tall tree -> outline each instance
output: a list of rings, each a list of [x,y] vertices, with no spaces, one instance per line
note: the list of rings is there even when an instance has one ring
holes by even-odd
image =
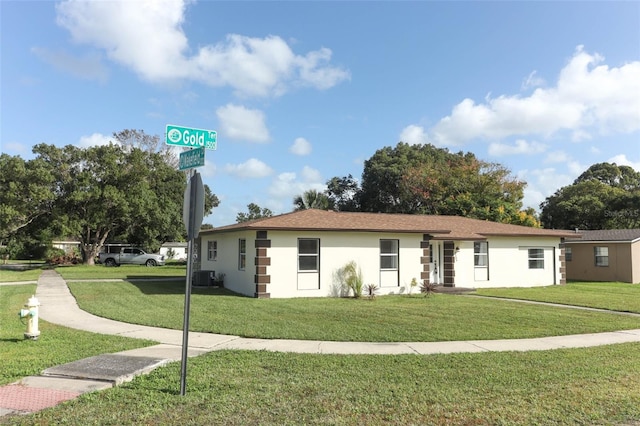
[[[271,210],[267,208],[262,208],[258,205],[254,203],[247,204],[248,211],[247,213],[241,212],[237,214],[236,218],[236,222],[239,223],[261,218],[267,217],[271,217],[273,214]]]
[[[386,147],[377,151],[365,164],[362,181],[362,186],[358,198],[363,211],[395,213],[459,215],[468,217],[533,226],[539,226],[536,219],[529,210],[522,211],[523,192],[525,184],[511,176],[509,169],[497,163],[489,163],[478,159],[471,153],[452,153],[445,149],[437,148],[432,145],[409,145],[401,142],[395,147]]]
[[[51,169],[42,159],[35,159],[27,161],[18,156],[10,156],[6,154],[0,154],[0,241],[8,238],[30,225],[39,218],[50,214],[56,195],[55,179]]]
[[[640,226],[640,173],[628,166],[618,166],[614,163],[598,163],[591,166],[584,172],[570,185],[561,188],[541,202],[541,220],[546,228],[576,229],[588,229],[592,230],[622,228],[632,228]]]
[[[327,188],[325,192],[334,208],[339,211],[358,211],[360,207],[358,200],[358,196],[360,189],[358,182],[350,173],[348,176],[342,177],[334,177],[327,181]]]
[[[306,191],[301,195],[294,197],[293,202],[294,206],[294,210],[317,209],[328,210],[333,208],[333,204],[327,195],[323,193],[316,190],[311,189]]]
[[[139,244],[151,250],[157,250],[162,243],[168,240],[180,239],[184,233],[184,226],[182,222],[182,204],[186,182],[183,173],[168,165],[162,155],[143,151],[138,148],[128,148],[113,144],[85,149],[81,149],[70,145],[60,148],[51,145],[41,144],[34,147],[34,153],[50,166],[56,181],[56,197],[53,208],[53,223],[59,235],[72,236],[81,241],[81,251],[85,264],[93,264],[95,257],[108,238],[116,238],[129,243]]]

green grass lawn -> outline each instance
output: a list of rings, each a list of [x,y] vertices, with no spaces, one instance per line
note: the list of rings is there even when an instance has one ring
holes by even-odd
[[[486,296],[502,297],[581,306],[619,311],[640,313],[640,284],[632,284],[616,282],[573,282],[566,285],[543,287],[521,288],[477,289],[476,294]]]
[[[56,267],[56,271],[66,280],[89,279],[131,279],[161,277],[168,278],[185,279],[186,275],[186,265],[178,264],[173,263],[168,265],[153,267],[148,267],[141,265],[125,265],[117,267],[107,267],[103,265],[84,266],[86,265],[64,266]]]
[[[32,415],[0,419],[0,424],[48,425],[53,424],[96,425],[328,425],[535,425],[637,424],[640,417],[640,344],[621,344],[593,348],[534,352],[437,355],[315,355],[241,351],[215,352],[189,360],[186,396],[180,396],[180,363],[174,363],[113,389],[84,395],[78,399]]]
[[[36,375],[46,368],[99,354],[116,352],[155,344],[155,342],[92,333],[74,330],[48,323],[42,320],[39,321],[40,336],[37,341],[24,340],[25,326],[18,317],[19,310],[23,308],[29,297],[35,293],[37,285],[22,285],[18,286],[0,286],[0,384],[10,383],[30,375]]]
[[[244,424],[284,425],[477,424],[599,424],[628,425],[640,423],[640,343],[632,343],[590,348],[546,351],[433,355],[328,355],[238,351],[214,352],[188,360],[187,396],[180,396],[180,365],[179,361],[113,389],[83,395],[77,399],[31,415],[0,417],[0,424],[44,425],[55,424],[89,425]],[[258,334],[295,334],[300,326],[308,336],[327,334],[372,341],[376,335],[394,341],[395,335],[422,336],[426,340],[457,335],[489,336],[520,329],[512,334],[545,333],[597,327],[598,322],[614,328],[639,327],[637,319],[620,315],[583,312],[487,299],[445,295],[429,297],[380,297],[375,300],[331,299],[260,300],[240,297],[209,289],[193,291],[191,322],[203,327],[242,330]],[[0,383],[8,383],[48,367],[102,353],[110,353],[148,344],[142,341],[75,331],[41,321],[42,335],[38,341],[23,341],[24,327],[17,318],[17,312],[35,289],[35,285],[0,286]],[[120,315],[136,313],[146,321],[176,323],[181,327],[185,274],[173,281],[153,281],[70,283],[70,287],[84,305],[104,306]],[[127,278],[134,272],[118,268],[106,268],[123,272]],[[90,280],[86,271],[75,276]],[[142,268],[144,272],[163,268]]]
[[[192,292],[190,323],[192,331],[210,332],[248,337],[342,341],[373,341],[386,342],[475,340],[536,337],[609,331],[640,328],[640,317],[634,317],[497,300],[440,294],[425,297],[421,295],[383,296],[374,300],[341,298],[256,299],[236,296],[220,289],[196,289]],[[176,329],[183,329],[184,280],[170,281],[73,282],[68,285],[81,308],[97,315],[117,320]]]
[[[22,270],[10,269],[0,269],[0,282],[9,282],[32,281],[37,281],[42,271],[39,267],[34,269],[26,269]]]

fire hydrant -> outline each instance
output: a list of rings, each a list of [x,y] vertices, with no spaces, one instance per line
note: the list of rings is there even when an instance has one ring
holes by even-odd
[[[22,319],[27,318],[27,329],[24,335],[25,339],[37,340],[40,334],[38,327],[39,308],[40,304],[37,298],[33,295],[24,306],[27,309],[21,309],[19,312],[19,318]]]

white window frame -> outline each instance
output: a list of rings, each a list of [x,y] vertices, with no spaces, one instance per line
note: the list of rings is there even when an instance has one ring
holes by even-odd
[[[528,248],[528,269],[545,269],[544,262],[544,248]]]
[[[399,239],[380,239],[379,243],[380,255],[380,270],[385,271],[397,271],[399,268]],[[384,267],[386,261],[390,261],[392,266],[390,267]],[[387,244],[391,243],[390,251],[388,247],[383,248],[383,244]]]
[[[488,241],[474,241],[474,268],[488,268],[489,259],[488,252]],[[481,262],[481,259],[484,259],[484,262]]]
[[[609,267],[609,257],[608,246],[594,246],[594,263],[596,267]]]
[[[246,239],[242,238],[238,240],[239,244],[238,245],[238,269],[243,272],[246,268]]]
[[[570,247],[565,247],[565,261],[568,262],[572,261],[572,248]]]
[[[299,273],[316,273],[319,271],[320,259],[320,238],[298,238],[297,249],[297,269]],[[303,268],[301,266],[301,259],[310,259],[315,257],[315,268],[311,269]],[[301,242],[308,242],[311,241],[315,242],[315,251],[306,251],[308,250],[301,251]]]

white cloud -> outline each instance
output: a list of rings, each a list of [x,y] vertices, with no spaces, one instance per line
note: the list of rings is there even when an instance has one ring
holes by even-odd
[[[616,163],[618,166],[623,165],[629,166],[636,170],[640,172],[640,161],[635,162],[628,159],[625,154],[620,154],[610,158],[607,162],[612,163]]]
[[[228,173],[243,178],[262,178],[270,175],[274,172],[270,167],[263,162],[254,158],[251,158],[245,162],[237,165],[229,164],[225,165],[224,170]]]
[[[503,95],[497,98],[489,98],[479,105],[472,99],[465,99],[453,108],[451,114],[443,118],[427,132],[426,138],[440,146],[455,146],[477,139],[497,140],[508,137],[527,135],[538,135],[546,137],[561,131],[568,131],[575,142],[590,138],[592,133],[630,133],[640,129],[640,61],[630,62],[615,68],[601,64],[604,60],[600,55],[587,53],[579,45],[569,63],[561,70],[555,87],[537,89],[528,97]]]
[[[535,70],[529,74],[529,76],[523,81],[522,86],[522,90],[526,90],[530,88],[538,87],[543,86],[546,84],[545,80],[537,75],[537,71]]]
[[[85,148],[96,146],[100,146],[107,145],[110,143],[118,144],[114,140],[112,136],[108,136],[98,133],[94,133],[89,136],[82,136],[79,141],[77,145],[80,147]]]
[[[299,67],[299,80],[300,84],[315,87],[319,89],[328,89],[341,82],[350,78],[350,74],[346,71],[339,68],[321,66],[330,61],[332,54],[331,50],[324,47],[316,51],[309,52],[306,56],[302,57],[298,56],[295,62]]]
[[[197,81],[213,87],[230,86],[240,96],[262,96],[281,95],[292,86],[310,86],[321,90],[329,88],[350,78],[349,71],[329,65],[332,54],[330,49],[324,48],[301,55],[296,55],[285,41],[277,36],[258,38],[232,34],[227,35],[226,39],[215,44],[201,46],[190,55],[189,42],[183,28],[188,0],[138,0],[134,1],[65,1],[56,6],[58,24],[70,32],[75,43],[90,45],[105,51],[108,58],[131,69],[146,80],[160,83],[175,80],[186,80]]]
[[[528,155],[541,153],[547,150],[547,145],[535,141],[531,142],[521,139],[517,139],[513,145],[498,143],[490,143],[488,151],[491,156],[500,156],[520,154],[524,154]]]
[[[296,138],[289,150],[292,153],[299,156],[305,156],[310,154],[312,150],[312,146],[310,142],[309,142],[304,138],[300,137]]]
[[[184,22],[185,2],[169,0],[139,0],[137,1],[67,1],[56,5],[57,23],[68,30],[76,43],[91,45],[104,50],[110,59],[132,69],[144,78],[153,81],[185,77],[189,74],[185,66],[186,58],[182,55],[188,49],[188,41],[181,27]]]
[[[319,171],[308,166],[304,166],[302,172],[301,170],[301,175],[303,182],[308,183],[315,185],[322,181],[322,176]],[[320,185],[324,186],[324,184],[320,184]]]
[[[299,176],[293,172],[287,172],[279,174],[272,182],[268,190],[270,195],[277,200],[290,200],[290,205],[292,205],[294,197],[303,193],[308,190],[313,189],[322,192],[327,188],[323,181],[322,176],[318,170],[305,166]]]
[[[428,143],[428,138],[424,128],[422,126],[414,125],[409,125],[404,128],[401,132],[399,136],[399,140],[406,143],[411,145],[424,144]]]
[[[244,108],[246,107],[230,104],[221,107],[216,110],[216,114],[220,122],[221,130],[223,134],[231,139],[244,140],[252,142],[265,143],[270,140],[269,132],[266,126],[264,113],[259,110]]]
[[[539,206],[548,196],[553,194],[562,187],[571,184],[579,174],[562,172],[550,167],[550,168],[527,170],[520,171],[517,175],[518,179],[526,181],[527,185],[524,190],[523,207],[531,207],[539,211]]]

